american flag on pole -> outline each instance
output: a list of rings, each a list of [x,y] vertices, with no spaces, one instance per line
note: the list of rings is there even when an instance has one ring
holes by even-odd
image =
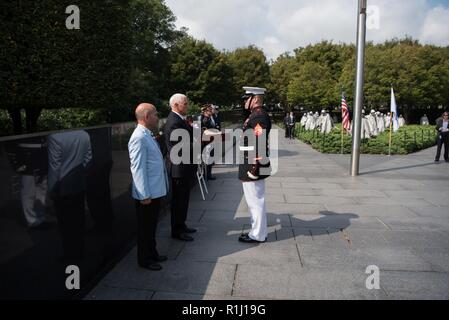
[[[350,125],[349,110],[343,93],[342,96],[341,106],[342,110],[342,125],[345,130],[348,131],[350,130]]]

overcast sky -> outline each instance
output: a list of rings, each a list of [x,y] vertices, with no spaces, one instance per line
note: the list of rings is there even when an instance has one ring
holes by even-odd
[[[332,40],[336,42],[355,43],[356,29],[357,0],[193,0],[165,0],[177,18],[176,27],[188,27],[190,35],[211,43],[218,49],[232,50],[236,48],[253,44],[264,50],[269,59],[274,59],[281,53],[324,40]],[[449,45],[449,0],[368,0],[368,5],[372,6],[368,16],[367,41],[382,42],[387,39],[408,35],[422,42],[445,46]]]

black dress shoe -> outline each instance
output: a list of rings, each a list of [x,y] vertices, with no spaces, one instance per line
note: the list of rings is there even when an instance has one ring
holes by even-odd
[[[151,271],[158,271],[162,269],[162,266],[159,264],[155,262],[154,263],[150,263],[141,265],[139,265],[140,267]]]
[[[241,242],[248,243],[262,243],[266,242],[267,239],[264,240],[266,241],[261,241],[255,240],[249,237],[249,235],[247,235],[239,237],[239,241]]]
[[[242,238],[248,237],[248,233],[244,233],[240,235],[239,238],[239,239]]]
[[[185,232],[183,233],[189,233],[187,234],[196,233],[197,231],[197,230],[193,228],[190,228],[186,227],[183,231]]]
[[[439,160],[437,159],[434,160],[435,163],[439,163]]]
[[[172,239],[173,238],[183,241],[192,241],[195,239],[190,236],[184,233],[183,233],[176,235],[172,235]]]

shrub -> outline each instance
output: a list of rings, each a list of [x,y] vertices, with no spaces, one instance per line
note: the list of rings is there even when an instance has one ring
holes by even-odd
[[[436,132],[433,126],[409,125],[400,128],[392,137],[391,154],[407,154],[431,147],[436,144]],[[325,153],[341,153],[341,124],[337,124],[329,134],[322,134],[319,130],[309,131],[305,131],[298,122],[295,128],[295,137],[308,144],[318,151]],[[389,129],[376,137],[369,139],[363,139],[361,143],[361,153],[366,154],[389,154]],[[352,137],[348,134],[343,134],[343,153],[347,154],[351,153],[352,145]]]

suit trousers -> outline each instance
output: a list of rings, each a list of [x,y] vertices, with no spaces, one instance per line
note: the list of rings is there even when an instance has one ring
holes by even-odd
[[[174,237],[184,232],[187,227],[185,222],[187,217],[189,203],[190,193],[190,178],[172,178],[172,189],[171,212],[171,232]]]
[[[243,182],[243,189],[246,201],[250,212],[251,218],[251,230],[249,234],[249,237],[254,240],[261,241],[265,241],[268,233],[266,210],[265,199],[265,180],[259,180],[257,181]]]
[[[161,198],[153,199],[150,205],[142,205],[140,201],[136,199],[137,227],[137,254],[138,264],[142,266],[155,261],[159,255],[156,248],[156,232],[161,203]]]
[[[437,137],[437,153],[435,159],[436,160],[440,160],[441,150],[444,143],[444,158],[445,160],[449,160],[449,133],[439,133]]]
[[[85,192],[81,192],[76,194],[63,196],[58,196],[54,198],[54,202],[58,225],[62,239],[63,255],[66,260],[77,261],[82,259],[84,254],[84,243],[85,221]]]
[[[291,139],[293,138],[294,126],[292,125],[288,125],[288,138]]]

